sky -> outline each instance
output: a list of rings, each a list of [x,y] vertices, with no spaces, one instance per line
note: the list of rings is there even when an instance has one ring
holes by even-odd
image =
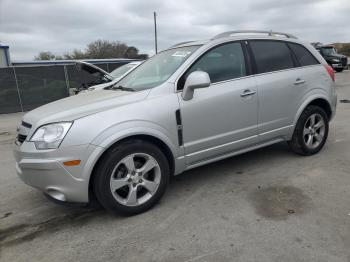
[[[93,0],[0,0],[0,44],[10,45],[10,54],[13,61],[31,60],[41,51],[50,51],[58,55],[77,49],[84,50],[87,44],[98,39],[104,39],[114,41],[119,41],[135,46],[143,53],[154,54],[154,40],[153,11],[157,11],[158,35],[158,46],[160,51],[178,42],[191,40],[208,39],[224,31],[250,29],[271,30],[291,33],[302,39],[311,42],[333,43],[338,42],[350,42],[350,0],[192,0]]]

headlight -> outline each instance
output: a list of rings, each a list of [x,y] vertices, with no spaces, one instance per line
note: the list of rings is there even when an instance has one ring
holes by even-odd
[[[31,138],[30,141],[35,143],[36,150],[37,149],[54,149],[58,148],[70,128],[72,124],[72,122],[63,122],[59,123],[56,123],[44,125],[37,129]]]
[[[331,59],[332,62],[339,63],[341,61],[338,59]]]

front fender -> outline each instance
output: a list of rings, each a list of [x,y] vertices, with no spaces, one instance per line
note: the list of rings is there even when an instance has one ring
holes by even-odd
[[[123,139],[131,136],[140,135],[148,135],[156,138],[160,140],[166,144],[169,148],[174,156],[175,158],[181,154],[179,147],[176,146],[177,141],[177,137],[175,137],[166,129],[155,123],[148,121],[139,120],[137,121],[129,121],[120,123],[109,128],[105,130],[94,139],[91,144],[104,148],[108,148],[115,143]]]
[[[84,168],[83,173],[83,177],[87,179],[90,177],[94,167],[98,160],[105,151],[111,146],[117,142],[125,138],[138,135],[146,135],[151,136],[160,140],[168,146],[174,157],[175,162],[178,162],[180,157],[184,155],[183,148],[177,146],[177,140],[173,141],[174,139],[168,131],[164,128],[154,123],[146,121],[131,121],[120,123],[116,125],[112,126],[101,133],[90,143],[95,146],[96,146],[95,150],[90,155]]]

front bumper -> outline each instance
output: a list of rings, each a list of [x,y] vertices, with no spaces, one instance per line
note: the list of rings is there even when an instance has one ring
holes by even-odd
[[[59,201],[69,202],[86,203],[89,201],[89,180],[90,174],[87,174],[86,170],[91,170],[91,168],[86,166],[88,161],[86,160],[95,147],[91,145],[82,145],[56,149],[52,150],[36,150],[34,143],[25,141],[22,145],[14,145],[14,154],[16,162],[16,170],[18,175],[22,181],[31,186],[38,189],[53,198]],[[77,159],[82,160],[79,166],[64,166],[63,162],[72,160]]]
[[[340,63],[333,63],[331,64],[332,68],[337,69],[342,68],[343,69],[347,67],[342,65],[344,64]]]

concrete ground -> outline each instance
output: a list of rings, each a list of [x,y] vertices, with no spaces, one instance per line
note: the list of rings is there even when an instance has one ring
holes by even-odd
[[[0,117],[0,261],[119,261],[269,261],[333,261],[350,261],[350,104],[339,103],[336,118],[332,121],[328,142],[319,154],[309,157],[301,157],[290,152],[284,142],[266,148],[195,169],[173,179],[164,197],[158,205],[148,212],[134,217],[123,217],[113,216],[104,211],[60,206],[49,201],[39,192],[22,183],[15,174],[14,163],[11,150],[15,127],[22,114],[6,115]],[[336,74],[338,95],[339,99],[350,99],[350,71]]]

